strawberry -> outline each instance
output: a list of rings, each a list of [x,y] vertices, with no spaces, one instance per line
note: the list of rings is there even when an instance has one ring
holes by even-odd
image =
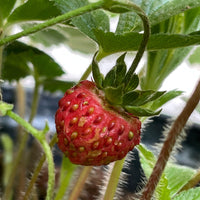
[[[148,102],[154,100],[162,95],[164,92],[145,91],[133,90],[137,87],[139,79],[136,74],[131,75],[130,72],[126,72],[126,66],[124,62],[124,54],[118,58],[116,64],[104,78],[100,73],[98,66],[94,58],[92,65],[93,75],[95,82],[85,80],[72,88],[67,90],[63,98],[59,102],[59,107],[55,115],[55,119],[58,141],[58,146],[63,153],[69,158],[72,163],[83,165],[92,165],[96,166],[109,164],[111,162],[124,158],[128,152],[134,148],[140,142],[141,122],[137,116],[149,116],[158,114],[160,111],[155,112],[144,107]],[[126,78],[128,74],[129,79]]]
[[[120,114],[120,112],[113,109],[106,103],[104,95],[100,92],[94,83],[89,81],[83,81],[71,89],[67,90],[64,96],[59,102],[59,108],[56,114],[56,127],[58,135],[58,145],[62,152],[70,159],[72,163],[84,165],[104,165],[116,160],[122,159],[129,151],[133,149],[135,145],[139,144],[140,138],[141,123],[138,118],[126,113]]]

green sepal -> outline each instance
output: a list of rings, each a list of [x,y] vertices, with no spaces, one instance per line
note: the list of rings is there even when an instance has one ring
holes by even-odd
[[[129,92],[125,94],[124,93],[123,100],[122,104],[125,105],[131,105],[133,101],[134,101],[138,98],[139,94],[139,93],[135,91],[130,91],[132,92]]]
[[[148,109],[135,106],[124,106],[125,110],[126,110],[130,113],[131,113],[136,116],[150,116],[159,115],[162,109],[161,109],[157,111],[155,111]]]
[[[125,88],[125,92],[128,92],[133,90],[136,89],[139,83],[139,80],[138,75],[134,74],[133,74],[131,78],[128,82]]]
[[[98,64],[96,60],[96,56],[98,52],[96,52],[93,58],[92,63],[92,71],[93,77],[98,88],[100,89],[104,88],[102,86],[103,80],[103,76],[100,72]]]
[[[117,59],[116,64],[107,74],[103,83],[103,87],[105,87],[103,88],[111,86],[112,87],[117,87],[121,84],[124,79],[126,72],[126,65],[124,61],[124,56],[125,58],[126,53],[123,54]]]
[[[124,85],[121,85],[116,88],[112,87],[108,87],[104,89],[105,94],[106,98],[111,104],[116,105],[122,104],[123,89]]]
[[[122,84],[123,81],[127,70],[126,64],[124,60],[126,53],[123,54],[117,59],[116,64],[116,76],[115,85],[117,86],[121,84]]]
[[[143,105],[158,98],[164,94],[166,92],[164,91],[160,91],[156,92],[152,90],[148,90],[144,91],[137,91],[139,94],[138,98],[133,101],[132,102],[130,105],[139,106]]]
[[[115,87],[116,73],[116,67],[113,67],[106,75],[104,81],[103,82],[103,86],[104,88],[109,87]]]
[[[177,97],[178,96],[179,96],[184,92],[176,90],[172,90],[172,91],[167,92],[154,101],[153,102],[151,106],[151,107],[152,110],[156,110],[169,101]]]

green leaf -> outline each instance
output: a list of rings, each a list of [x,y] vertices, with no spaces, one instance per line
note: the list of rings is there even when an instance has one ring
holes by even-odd
[[[140,159],[141,164],[145,174],[147,177],[148,178],[149,178],[153,170],[154,166],[156,162],[156,158],[153,153],[144,146],[144,145],[141,144],[137,146],[137,147],[139,151]],[[156,188],[155,196],[158,197],[155,199],[166,200],[171,200],[170,195],[170,191],[168,188],[168,180],[165,174],[163,173],[159,182]]]
[[[189,47],[182,48],[159,50],[161,51],[148,52],[148,61],[146,67],[147,69],[142,70],[146,72],[144,78],[142,78],[141,85],[142,89],[146,90],[149,89],[157,90],[161,87],[162,83],[165,79],[187,56],[190,51],[191,51],[192,47],[188,46]],[[196,8],[185,12],[182,14],[173,17],[168,20],[161,23],[157,25],[152,27],[152,32],[154,36],[161,33],[174,35],[175,34],[181,35],[186,38],[192,36],[197,36],[198,38],[199,33],[194,31],[199,30],[199,19],[200,9]],[[166,44],[167,40],[165,43]]]
[[[37,43],[42,44],[47,47],[49,47],[53,45],[56,45],[63,44],[69,47],[73,50],[79,51],[85,53],[92,53],[96,51],[96,45],[94,41],[89,38],[84,34],[81,32],[76,28],[68,26],[62,25],[63,26],[58,25],[54,25],[53,27],[40,31],[29,36],[29,37],[33,43]],[[22,26],[25,30],[28,26],[29,27],[33,25],[27,24]]]
[[[111,87],[107,87],[104,89],[106,98],[109,102],[115,105],[118,105],[122,103],[122,101],[123,89],[124,85],[121,85],[116,88]]]
[[[4,50],[3,56],[2,69],[2,79],[5,80],[11,81],[16,80],[18,81],[21,78],[23,78],[31,74],[31,71],[28,65],[26,56],[24,56],[24,53],[18,53],[16,54],[12,52],[7,52],[9,51],[8,48],[10,47],[6,47]]]
[[[133,32],[126,33],[122,35],[118,35],[114,33],[110,32],[106,32],[106,33],[100,30],[95,30],[95,35],[99,44],[105,53],[110,54],[118,52],[127,51],[137,51],[141,42],[143,35],[139,33]],[[173,34],[161,33],[157,33],[159,34],[152,34],[150,37],[147,47],[148,50],[151,51],[176,48],[185,47],[193,45],[197,45],[200,44],[200,34],[193,35]]]
[[[144,0],[142,1],[138,1],[132,0],[132,1],[142,8],[147,15],[149,17],[151,26],[155,25],[172,17],[187,10],[191,10],[194,8],[200,7],[200,0],[195,0],[197,1],[191,0],[186,0],[188,1],[182,0],[161,0],[163,1],[157,0],[149,0],[148,2]],[[120,15],[119,21],[117,27],[116,33],[121,34],[127,32],[128,32],[135,30],[139,30],[139,32],[142,28],[142,25],[141,21],[136,15],[134,12],[127,12],[129,13],[124,13]]]
[[[200,194],[200,187],[196,187],[198,188],[193,188],[186,191],[184,191],[179,194],[172,199],[175,200],[199,200]]]
[[[53,2],[49,0],[28,0],[28,1],[15,9],[8,19],[8,23],[16,23],[18,22],[29,21],[44,20],[57,16],[61,14],[59,10],[54,6],[54,2]]]
[[[104,31],[109,31],[109,19],[105,12],[101,10],[97,10],[89,13],[86,13],[82,15],[72,18],[71,23],[75,26],[81,31],[85,34],[91,38],[95,41],[96,41],[96,36],[95,38],[94,30],[98,28]],[[63,14],[71,10],[74,10],[80,7],[84,6],[88,4],[88,1],[86,0],[72,0],[74,1],[68,0],[54,0],[56,5],[60,9]]]
[[[38,52],[33,54],[31,51],[32,56],[31,54],[30,60],[32,63],[35,69],[40,77],[46,77],[51,78],[59,76],[60,76],[65,73],[64,72],[58,64],[49,56],[43,52]]]
[[[183,12],[183,11],[198,7],[200,6],[200,0],[186,0],[188,1],[182,0],[175,0],[171,1],[169,0],[165,3],[163,3],[163,5],[159,7],[155,10],[152,10],[152,14],[151,12],[149,16],[150,17],[150,21],[152,25],[157,24],[161,22],[170,18],[171,17]]]
[[[103,77],[101,73],[100,74],[100,70],[98,64],[96,60],[96,56],[98,52],[96,52],[93,58],[92,63],[92,71],[93,77],[98,88],[102,88],[103,81]]]
[[[168,180],[168,186],[170,190],[170,196],[173,197],[193,176],[195,174],[196,170],[193,169],[185,166],[182,166],[173,164],[169,163],[171,164],[168,164],[165,170],[165,173]]]
[[[135,91],[130,91],[132,92],[129,92],[124,95],[123,96],[123,105],[131,105],[133,101],[134,101],[138,98],[139,94],[139,93]]]
[[[131,32],[135,29],[136,25],[136,24],[141,23],[141,21],[139,17],[135,12],[128,12],[120,15],[118,24],[117,25],[116,33],[119,34],[121,34],[127,32]],[[149,14],[152,4],[152,2],[156,0],[149,0],[148,1],[148,2],[145,0],[131,0],[131,1],[142,9],[145,13],[147,15]],[[160,4],[159,2],[158,6]]]
[[[148,109],[135,106],[124,106],[125,109],[130,113],[131,113],[136,116],[152,116],[160,114],[161,110],[155,111]]]
[[[68,89],[75,85],[75,82],[71,82],[59,80],[53,79],[46,79],[42,81],[42,82],[44,89],[44,90],[48,91],[52,93],[54,92],[61,91],[64,93],[65,93],[67,89]]]
[[[64,73],[60,66],[55,62],[52,58],[42,51],[38,50],[38,49],[20,42],[16,41],[5,47],[3,57],[3,59],[2,78],[10,81],[15,80],[19,80],[19,79],[29,75],[33,75],[32,65],[31,67],[30,63],[34,66],[35,72],[40,76],[44,78],[50,78],[62,75]]]
[[[3,19],[7,18],[10,13],[12,10],[16,2],[16,0],[6,0],[6,3],[5,0],[0,0],[0,21],[4,20]]]
[[[173,91],[169,91],[164,94],[154,101],[153,102],[150,108],[153,110],[156,110],[169,101],[179,96],[183,93],[182,91],[172,90]]]

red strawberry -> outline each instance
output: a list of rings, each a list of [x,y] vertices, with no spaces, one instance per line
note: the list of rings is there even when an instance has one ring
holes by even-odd
[[[58,137],[58,145],[62,152],[70,159],[72,163],[83,165],[106,165],[113,161],[119,160],[125,157],[128,152],[133,149],[135,145],[139,144],[140,138],[141,123],[138,118],[126,112],[120,112],[110,106],[105,99],[104,92],[96,87],[95,83],[88,81],[83,81],[71,89],[67,90],[64,96],[59,102],[59,108],[56,113],[55,120]]]

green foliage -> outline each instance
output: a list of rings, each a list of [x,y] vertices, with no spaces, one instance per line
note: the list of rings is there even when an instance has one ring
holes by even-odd
[[[5,0],[0,0],[0,20],[2,23],[3,19],[4,19],[8,17],[16,2],[16,0],[7,0],[5,4]]]
[[[48,91],[52,93],[58,91],[62,91],[63,93],[67,92],[65,91],[75,85],[75,82],[68,81],[58,80],[51,78],[53,79],[46,78],[48,79],[43,80],[42,82],[44,90]]]
[[[57,45],[61,44],[65,45],[69,47],[73,50],[79,51],[85,53],[93,53],[96,49],[96,45],[94,41],[90,39],[84,34],[77,29],[78,28],[62,25],[63,26],[57,25],[55,26],[36,33],[30,36],[31,42],[38,44],[36,43],[42,44],[47,47],[49,47],[53,45]],[[27,25],[22,27],[25,29],[29,27],[33,25]]]
[[[161,1],[155,0],[151,0],[147,1],[143,0],[140,1],[130,0],[135,3],[143,9],[149,18],[150,20],[151,25],[153,26],[162,22],[172,17],[190,9],[200,7],[200,1],[198,0],[195,1],[191,0],[186,1],[182,0],[172,0],[174,1],[167,0]],[[118,23],[116,32],[117,34],[121,34],[127,32],[132,32],[130,31],[141,29],[141,23],[138,17],[137,16],[134,12],[128,12],[130,13],[125,13],[120,15],[119,23]]]
[[[156,190],[158,197],[159,200],[172,199],[181,199],[180,196],[183,197],[181,194],[186,192],[183,192],[179,194],[178,193],[180,190],[192,177],[195,173],[197,171],[193,169],[188,167],[176,165],[177,164],[168,163],[168,164],[161,178]],[[156,161],[156,158],[153,153],[149,150],[143,145],[139,145],[138,147],[140,154],[140,160],[144,171],[146,176],[149,177],[154,166]],[[190,199],[193,200],[193,198]],[[190,191],[189,189],[188,192]]]
[[[18,80],[28,75],[34,75],[39,76],[45,78],[51,78],[62,75],[64,73],[60,66],[49,56],[42,51],[41,51],[36,48],[32,47],[20,42],[13,42],[13,43],[7,46],[4,50],[3,64],[2,75],[3,79],[11,81],[14,80]],[[32,69],[30,63],[33,65],[34,69]]]
[[[169,183],[170,195],[170,197],[174,197],[172,196],[177,195],[178,191],[191,179],[196,172],[197,171],[193,169],[185,166],[182,166],[169,163],[165,171],[165,173]]]
[[[149,178],[154,167],[156,162],[156,158],[153,153],[149,150],[143,145],[139,144],[141,145],[138,145],[138,149],[140,154],[140,161],[145,174],[148,178]],[[170,200],[170,192],[168,186],[168,180],[166,176],[166,174],[162,174],[161,178],[155,192],[156,192],[155,196],[160,200]]]
[[[106,54],[110,54],[123,51],[136,51],[138,48],[142,39],[142,34],[134,32],[130,32],[122,34],[118,34],[110,32],[104,32],[101,30],[96,30],[95,33],[98,43],[104,51]],[[179,34],[157,33],[151,35],[148,43],[147,48],[150,52],[151,51],[166,49],[170,49],[184,47],[195,45],[199,44],[200,38],[200,37],[199,33],[187,35]]]
[[[105,12],[100,10],[96,10],[98,11],[93,11],[89,13],[87,13],[77,17],[74,17],[71,21],[72,24],[77,27],[81,31],[85,34],[91,38],[96,41],[96,36],[95,38],[94,30],[98,28],[98,29],[102,29],[104,31],[109,31],[109,19]],[[58,8],[64,13],[68,12],[68,11],[76,9],[80,7],[88,4],[88,1],[86,0],[72,0],[74,1],[68,0],[55,0],[55,2]]]
[[[163,105],[172,99],[183,93],[175,90],[164,92],[157,91],[160,87],[165,79],[185,58],[189,53],[194,45],[199,45],[200,37],[200,0],[151,0],[147,1],[143,0],[131,0],[132,2],[141,7],[150,19],[151,29],[152,34],[149,39],[147,47],[147,60],[139,77],[135,73],[135,67],[130,76],[127,76],[127,67],[124,60],[126,54],[122,54],[117,60],[115,65],[104,78],[99,69],[97,61],[106,56],[118,52],[137,51],[140,46],[143,36],[143,28],[140,17],[134,12],[130,11],[131,7],[121,5],[126,1],[119,1],[117,5],[108,6],[114,2],[116,5],[118,1],[106,1],[106,7],[94,11],[94,4],[90,4],[92,12],[84,11],[76,12],[76,9],[89,4],[89,0],[29,0],[25,1],[7,0],[8,1],[0,0],[0,24],[2,31],[0,43],[6,45],[0,49],[3,53],[2,72],[2,79],[10,81],[18,81],[23,78],[29,76],[33,76],[36,82],[46,90],[51,92],[60,91],[64,92],[75,84],[73,81],[61,80],[58,78],[64,73],[61,67],[48,55],[44,52],[36,48],[18,41],[8,43],[23,36],[29,36],[30,42],[42,44],[49,48],[52,45],[64,44],[74,50],[78,50],[85,53],[91,53],[95,52],[97,46],[99,51],[95,54],[91,67],[93,72],[93,76],[97,86],[105,92],[107,100],[118,107],[121,106],[127,111],[137,116],[150,116],[159,114]],[[194,174],[195,170],[173,164],[168,164],[164,172],[156,189],[155,198],[161,200],[167,200],[171,199],[178,200],[194,200],[199,198],[200,194],[199,187],[179,193],[180,189],[187,183]],[[13,105],[7,104],[0,102],[1,115],[11,114],[9,116],[14,119],[23,126],[37,138],[41,143],[46,154],[49,164],[49,175],[47,200],[53,194],[54,182],[54,166],[51,152],[45,139],[44,135],[48,130],[48,125],[42,132],[35,129],[28,123],[15,114],[11,112]],[[62,166],[58,192],[55,199],[61,199],[65,193],[66,189],[69,185],[75,166],[71,165],[68,159],[64,158]],[[147,150],[144,146],[139,145],[140,159],[145,175],[149,177],[156,162],[156,158],[151,151]],[[114,12],[120,13],[116,31],[110,33],[110,13],[104,9]],[[54,17],[73,11],[74,11],[64,24],[61,19],[62,24],[55,24]],[[18,24],[19,22],[24,31],[15,37],[12,34],[12,28]],[[190,63],[199,63],[199,48],[198,48],[190,58]],[[45,21],[48,26],[39,26],[38,21]],[[11,144],[8,138],[0,138],[5,143]],[[10,149],[6,149],[6,155],[10,154]],[[38,31],[32,35],[29,34]],[[142,91],[137,89],[141,87]]]
[[[200,187],[196,187],[198,188],[193,188],[189,190],[181,192],[181,193],[174,198],[172,199],[175,200],[199,200],[200,194]]]
[[[55,7],[53,2],[49,0],[28,0],[27,2],[16,8],[8,18],[8,20],[7,20],[9,24],[12,23],[12,24],[15,23],[27,21],[45,20],[56,16],[60,14],[60,11]]]

